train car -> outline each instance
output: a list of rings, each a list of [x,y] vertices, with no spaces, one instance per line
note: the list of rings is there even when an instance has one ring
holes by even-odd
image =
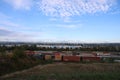
[[[62,55],[55,55],[54,60],[57,61],[62,61]]]
[[[36,54],[32,56],[34,57],[41,60],[45,60],[44,57],[44,55],[40,54]]]
[[[83,63],[84,61],[87,62],[85,61],[90,62],[96,61],[94,62],[98,61],[96,62],[101,61],[101,58],[99,57],[93,57],[83,56],[82,59]]]
[[[63,61],[68,62],[80,62],[81,58],[80,56],[63,56]]]
[[[54,61],[62,61],[62,57],[61,53],[57,52],[55,52],[54,55]]]
[[[45,55],[44,58],[45,56],[45,60],[52,60],[52,56],[50,55]]]
[[[36,53],[33,51],[25,51],[25,54],[29,56],[32,56]]]

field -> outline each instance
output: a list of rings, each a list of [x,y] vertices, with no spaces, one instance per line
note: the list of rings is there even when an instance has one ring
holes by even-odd
[[[0,79],[7,80],[120,80],[120,64],[118,63],[52,63],[54,64],[39,65],[33,68],[26,70],[10,74],[9,74],[5,76],[2,76],[5,77]]]

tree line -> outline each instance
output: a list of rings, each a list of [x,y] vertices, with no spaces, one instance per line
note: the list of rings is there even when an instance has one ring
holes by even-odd
[[[22,45],[20,46],[11,46],[13,47],[0,46],[0,52],[3,53],[6,51],[12,51],[17,48],[21,48],[25,50],[31,50],[32,51],[36,50],[39,51],[37,50],[48,51],[110,51],[113,52],[111,51],[116,52],[120,52],[120,46],[100,46],[86,47],[77,47],[73,48],[69,47],[64,48],[62,47],[63,48],[53,47],[36,47],[36,45],[30,45],[32,46],[26,45]]]

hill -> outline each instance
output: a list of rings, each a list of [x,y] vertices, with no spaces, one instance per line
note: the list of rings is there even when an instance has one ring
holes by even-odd
[[[119,80],[120,78],[120,67],[119,69],[120,65],[119,63],[87,63],[89,64],[83,63],[52,63],[54,64],[39,65],[30,69],[18,72],[17,72],[3,76],[4,77],[0,79],[7,80]]]

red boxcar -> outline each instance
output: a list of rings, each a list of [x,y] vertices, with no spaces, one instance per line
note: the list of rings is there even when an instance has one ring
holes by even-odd
[[[35,54],[35,52],[33,51],[25,51],[25,54],[30,55],[31,55],[31,56]]]
[[[101,60],[100,57],[84,57],[86,56],[82,57],[82,60],[85,61],[100,61]]]
[[[78,62],[80,61],[80,56],[63,56],[63,61],[67,61]]]

